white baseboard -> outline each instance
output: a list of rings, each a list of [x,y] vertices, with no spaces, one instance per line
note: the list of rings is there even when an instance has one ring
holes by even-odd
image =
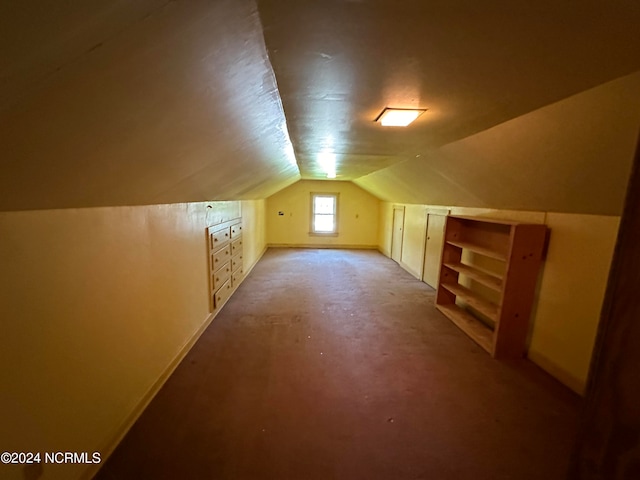
[[[268,247],[271,248],[296,248],[319,249],[361,249],[376,250],[379,248],[375,245],[364,245],[342,244],[269,244]]]

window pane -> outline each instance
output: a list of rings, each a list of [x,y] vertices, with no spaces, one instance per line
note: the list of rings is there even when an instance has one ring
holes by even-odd
[[[319,232],[334,232],[334,215],[315,215],[314,220],[314,231]]]
[[[316,196],[314,199],[314,214],[334,214],[334,197],[324,196]]]

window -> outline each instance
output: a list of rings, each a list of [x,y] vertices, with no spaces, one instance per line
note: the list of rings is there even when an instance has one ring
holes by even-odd
[[[337,218],[338,194],[334,193],[311,193],[311,234],[318,235],[337,235]]]

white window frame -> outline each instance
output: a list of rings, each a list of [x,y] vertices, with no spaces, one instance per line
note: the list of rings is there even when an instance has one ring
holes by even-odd
[[[339,193],[327,192],[312,192],[310,196],[310,227],[309,234],[315,236],[338,236],[338,227],[339,197]],[[330,232],[320,231],[315,231],[315,219],[316,215],[323,215],[315,213],[315,197],[333,197],[334,201],[334,210],[333,214],[334,220],[334,230]]]

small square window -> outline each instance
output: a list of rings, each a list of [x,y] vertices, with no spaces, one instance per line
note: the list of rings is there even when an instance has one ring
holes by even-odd
[[[337,229],[338,193],[311,193],[311,234],[318,235],[337,235]]]

